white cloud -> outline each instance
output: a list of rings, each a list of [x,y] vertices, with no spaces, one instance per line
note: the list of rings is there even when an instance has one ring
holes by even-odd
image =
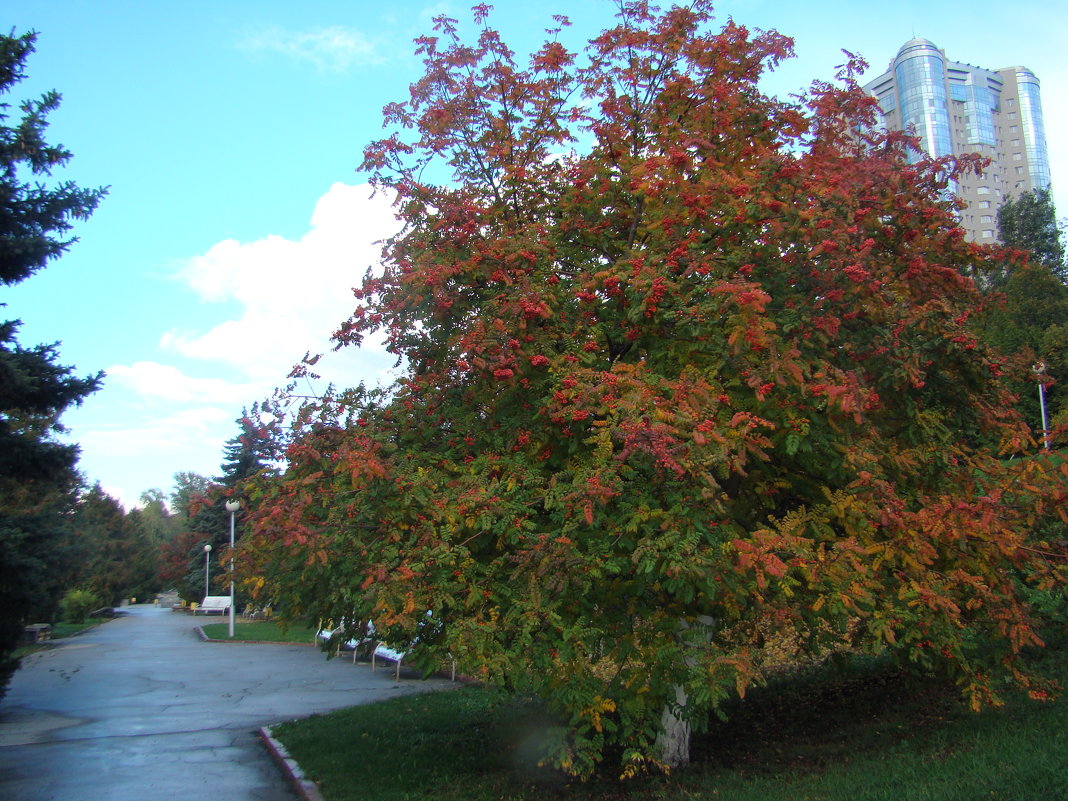
[[[197,406],[173,411],[160,416],[132,413],[112,415],[112,420],[102,421],[81,410],[72,410],[77,421],[75,427],[82,452],[78,468],[91,477],[106,477],[102,482],[103,489],[129,509],[137,505],[141,492],[150,487],[157,487],[169,491],[175,471],[187,470],[210,476],[218,474],[224,442],[236,434],[234,420],[238,415],[234,409],[211,406]]]
[[[240,49],[251,52],[279,53],[294,60],[312,64],[321,72],[342,73],[357,65],[381,62],[381,58],[374,43],[359,30],[337,26],[324,27],[309,31],[288,31],[275,25],[255,32],[245,37],[239,44]]]
[[[175,402],[211,402],[231,404],[245,402],[258,387],[248,384],[235,384],[221,379],[195,378],[187,375],[174,366],[145,361],[129,365],[113,365],[106,370],[109,381],[117,383],[141,397],[166,399]]]
[[[212,405],[178,410],[170,415],[144,420],[131,425],[126,422],[107,423],[80,427],[79,442],[84,449],[107,454],[109,458],[135,459],[150,456],[156,459],[167,454],[201,446],[206,438],[217,440],[220,446],[225,439],[219,432],[222,428],[231,428],[236,415],[230,410]]]
[[[243,308],[241,315],[204,332],[170,330],[162,337],[161,346],[188,357],[225,363],[247,380],[277,386],[305,353],[330,349],[329,337],[354,309],[352,288],[361,282],[367,268],[380,263],[380,241],[395,231],[398,225],[388,198],[381,194],[372,197],[369,185],[354,186],[336,183],[318,202],[312,216],[310,230],[297,242],[273,235],[247,244],[228,239],[213,246],[208,252],[189,261],[177,276],[206,301],[237,301]],[[383,367],[384,357],[373,341],[361,348],[363,374],[356,380],[373,380]]]
[[[105,388],[63,418],[83,446],[80,467],[88,476],[105,478],[104,489],[132,509],[145,487],[170,488],[175,471],[188,470],[211,476],[218,473],[224,443],[238,432],[234,423],[241,411],[285,383],[291,367],[307,352],[327,352],[314,369],[326,381],[342,386],[389,381],[394,358],[382,350],[381,339],[365,341],[364,346],[331,353],[330,334],[353,312],[352,287],[361,283],[368,268],[380,264],[380,242],[399,228],[388,196],[371,196],[370,186],[337,184],[317,201],[307,233],[296,241],[273,235],[247,244],[225,239],[186,263],[175,276],[206,302],[229,303],[237,307],[229,319],[211,328],[166,331],[159,342],[162,353],[151,359],[108,367]],[[323,388],[319,381],[307,381],[299,390],[314,395]],[[196,360],[192,363],[171,363],[174,355]]]

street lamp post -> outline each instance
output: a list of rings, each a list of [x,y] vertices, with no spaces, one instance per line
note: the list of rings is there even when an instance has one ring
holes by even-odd
[[[209,567],[210,553],[213,547],[209,544],[205,544],[204,548],[205,558],[205,599],[210,593],[210,586]]]
[[[1038,388],[1044,448],[1050,450],[1050,441],[1046,407],[1045,403],[1043,377],[1047,369],[1045,362],[1039,361],[1032,367],[1033,371],[1038,377]]]
[[[226,500],[225,507],[230,514],[230,559],[229,563],[230,583],[229,630],[229,637],[232,639],[235,635],[235,612],[234,608],[235,596],[233,576],[234,564],[235,530],[235,516],[236,512],[240,507],[240,501],[234,499]]]

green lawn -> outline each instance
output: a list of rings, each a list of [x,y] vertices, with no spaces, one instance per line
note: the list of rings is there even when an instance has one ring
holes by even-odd
[[[1018,696],[1003,708],[974,714],[957,703],[954,692],[940,683],[912,678],[870,660],[844,670],[797,676],[751,694],[728,709],[729,720],[694,738],[694,765],[669,777],[648,777],[621,783],[608,774],[578,784],[537,766],[539,733],[546,726],[537,706],[477,686],[399,699],[278,725],[274,732],[329,801],[385,801],[405,799],[464,801],[588,801],[712,799],[730,801],[1055,801],[1068,800],[1068,698],[1041,705]],[[1063,684],[1068,683],[1068,649],[1061,647],[1047,655],[1047,665]]]
[[[60,639],[72,636],[100,624],[107,622],[112,618],[90,618],[81,623],[58,622],[52,626],[51,640]],[[20,658],[49,647],[49,640],[45,642],[21,646],[13,653],[16,658]]]
[[[292,643],[313,644],[316,630],[310,627],[294,625],[284,628],[271,621],[254,621],[252,622],[235,622],[234,640],[254,642]],[[206,636],[211,639],[229,640],[229,623],[227,622],[205,624],[202,628]]]

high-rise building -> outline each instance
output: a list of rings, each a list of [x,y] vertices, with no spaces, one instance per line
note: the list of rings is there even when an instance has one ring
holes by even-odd
[[[977,152],[992,160],[981,176],[965,175],[955,189],[967,205],[961,213],[961,223],[972,240],[985,243],[997,241],[997,210],[1003,201],[1033,189],[1049,187],[1051,180],[1038,80],[1030,70],[1018,66],[992,70],[948,60],[942,50],[926,39],[914,38],[903,45],[885,73],[866,84],[864,88],[878,99],[885,126],[892,130],[913,129],[926,153],[934,157]]]

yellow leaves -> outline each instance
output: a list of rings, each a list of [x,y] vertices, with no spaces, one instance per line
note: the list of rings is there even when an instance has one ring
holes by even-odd
[[[606,713],[610,713],[616,711],[616,703],[611,699],[604,698],[601,696],[596,696],[591,704],[582,710],[581,716],[588,719],[592,727],[599,733],[603,732],[603,721],[602,716]]]
[[[893,646],[897,644],[896,631],[895,633],[893,622],[880,613],[876,613],[868,624],[869,630],[886,641],[889,645]]]
[[[619,778],[622,780],[630,779],[635,777],[645,770],[644,763],[647,761],[644,755],[637,754],[631,756],[620,774]],[[669,771],[671,769],[664,765],[665,771]]]
[[[736,677],[735,685],[739,698],[744,699],[748,684],[746,677],[745,678],[740,672]]]
[[[259,575],[247,579],[243,582],[245,587],[253,598],[258,598],[260,593],[266,584],[265,576]]]

